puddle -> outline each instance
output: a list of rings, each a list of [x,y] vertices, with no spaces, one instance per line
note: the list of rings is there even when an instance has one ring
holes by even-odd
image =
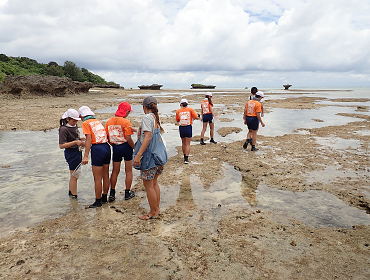
[[[270,211],[274,213],[277,219],[283,219],[290,218],[298,220],[306,225],[318,228],[325,227],[351,228],[353,225],[370,224],[370,216],[364,211],[347,205],[335,196],[329,193],[322,191],[312,190],[304,192],[295,192],[271,188],[263,184],[259,184],[258,180],[251,182],[243,182],[240,172],[235,170],[231,165],[224,164],[223,168],[225,176],[221,179],[209,186],[204,185],[199,177],[192,175],[188,175],[181,173],[182,181],[180,186],[161,186],[161,208],[164,210],[173,205],[176,205],[189,210],[193,210],[193,214],[189,219],[197,220],[197,225],[208,229],[217,230],[218,223],[223,216],[234,210],[255,207],[264,211]],[[146,200],[140,205],[149,210]],[[348,173],[341,176],[348,176]]]
[[[281,136],[286,134],[297,133],[305,133],[301,131],[297,132],[300,129],[318,128],[335,125],[344,125],[354,121],[361,121],[362,119],[336,115],[339,113],[355,113],[355,108],[347,107],[337,107],[333,106],[311,110],[307,109],[284,109],[276,108],[264,116],[265,127],[259,129],[259,135],[271,137]],[[247,128],[244,124],[241,114],[230,114],[217,114],[222,118],[228,118],[233,120],[230,122],[224,122],[215,120],[215,137],[216,141],[220,141],[228,143],[245,139],[247,132]],[[169,103],[163,103],[158,105],[160,116],[173,117],[174,124],[166,124],[171,132],[168,136],[164,135],[167,138],[177,137],[176,146],[181,145],[178,131],[178,127],[175,125],[175,113],[178,108],[177,104]],[[223,127],[238,127],[244,131],[237,133],[233,133],[224,137],[218,134],[217,130]],[[202,128],[202,122],[196,119],[193,124],[193,135],[200,135]],[[133,111],[131,115],[140,118],[143,114],[142,105],[132,105]],[[118,107],[114,106],[96,110],[97,113],[110,113],[114,114]],[[222,113],[223,104],[219,105],[215,104],[215,109]],[[190,104],[189,106],[196,109],[199,104]],[[209,136],[209,127],[206,132],[206,136]],[[321,118],[322,122],[314,121]],[[171,133],[176,129],[177,133]]]
[[[321,145],[321,146],[325,146],[329,147],[333,149],[340,150],[357,149],[361,147],[361,142],[360,140],[352,139],[345,139],[337,137],[315,137],[317,143]],[[344,151],[342,152],[346,152],[348,151]]]
[[[192,211],[192,216],[188,218],[197,221],[197,226],[208,229],[217,230],[218,223],[223,216],[236,209],[243,209],[251,207],[241,195],[241,176],[240,172],[235,170],[231,165],[223,164],[224,177],[210,185],[205,185],[198,176],[191,174],[187,174],[181,173],[181,184],[172,186],[161,186],[161,206],[162,212],[174,205]],[[149,210],[147,201],[145,199],[140,206]]]
[[[65,162],[63,150],[59,149],[58,142],[58,130],[55,129],[47,132],[21,131],[8,131],[0,132],[0,152],[1,156],[0,169],[0,222],[2,229],[0,236],[35,225],[47,219],[55,218],[71,211],[77,211],[92,203],[95,199],[94,190],[94,184],[90,165],[85,168],[83,176],[78,180],[78,193],[79,197],[78,201],[71,200],[68,195],[69,172],[67,163]],[[124,175],[120,174],[119,177],[118,190],[124,190]]]
[[[290,217],[300,221],[309,226],[320,228],[323,227],[329,227],[350,228],[354,225],[370,225],[370,215],[366,214],[366,212],[347,205],[335,196],[331,194],[321,191],[312,190],[304,192],[293,192],[274,189],[261,184],[258,188],[257,193],[258,208],[265,211],[271,211],[275,213],[286,217]]]
[[[313,128],[320,128],[328,126],[338,126],[348,124],[349,122],[362,121],[362,119],[337,115],[339,113],[344,113],[355,114],[355,108],[345,107],[341,107],[331,106],[333,107],[328,107],[310,110],[306,109],[286,109],[276,108],[264,116],[263,119],[266,125],[264,128],[260,128],[258,132],[261,135],[273,137],[291,133],[296,130],[304,128],[308,129]],[[317,122],[316,119],[324,120],[322,122]]]
[[[316,171],[312,171],[306,175],[306,177],[308,184],[312,184],[318,182],[325,184],[328,184],[332,182],[335,182],[344,178],[354,177],[357,178],[359,177],[359,174],[351,170],[338,170],[339,168],[338,166],[330,165],[332,166],[327,166],[325,169]],[[361,177],[365,177],[364,173]]]
[[[360,131],[356,131],[355,133],[360,135],[363,136],[370,136],[370,130],[362,130]]]

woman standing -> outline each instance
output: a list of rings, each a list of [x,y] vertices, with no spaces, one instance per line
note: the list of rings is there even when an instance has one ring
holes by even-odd
[[[194,109],[188,107],[188,100],[183,98],[180,102],[180,106],[181,108],[176,111],[176,121],[178,122],[179,126],[179,130],[180,136],[182,140],[182,149],[184,156],[184,163],[187,164],[189,163],[188,157],[190,152],[190,144],[192,136],[192,123],[194,119],[198,119],[200,116],[196,113]]]
[[[201,146],[206,144],[203,140],[205,132],[207,128],[207,123],[209,123],[210,129],[210,143],[212,143],[216,144],[217,142],[213,140],[214,134],[214,128],[213,117],[216,117],[214,113],[213,106],[213,104],[211,100],[212,98],[212,93],[206,93],[205,95],[205,99],[203,100],[201,104],[203,127],[201,134],[201,138],[200,142]]]
[[[140,163],[143,155],[150,143],[153,135],[156,131],[154,130],[158,129],[163,133],[163,129],[161,126],[158,113],[157,101],[153,96],[148,96],[143,101],[143,110],[145,114],[141,122],[138,134],[140,138],[137,140],[141,142],[140,150],[135,151],[136,156],[134,157],[133,164],[134,167],[138,168],[138,166],[145,166],[140,168],[141,176],[147,195],[148,202],[151,210],[146,214],[142,215],[139,219],[146,220],[158,218],[160,210],[159,208],[160,200],[160,189],[157,181],[158,177],[163,171],[163,165],[157,165],[144,167],[148,164],[146,162]]]

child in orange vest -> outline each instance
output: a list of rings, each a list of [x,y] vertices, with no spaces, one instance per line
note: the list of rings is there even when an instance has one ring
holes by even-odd
[[[188,157],[190,152],[190,144],[192,136],[192,124],[194,119],[199,119],[200,116],[196,113],[194,109],[188,107],[188,100],[183,98],[180,102],[180,104],[181,108],[176,111],[176,121],[178,122],[179,126],[179,130],[180,136],[182,140],[182,149],[184,156],[184,163],[187,164],[189,163]]]
[[[214,135],[214,128],[213,117],[217,118],[216,117],[214,113],[213,106],[213,104],[211,100],[212,96],[212,93],[206,93],[205,95],[205,99],[202,101],[201,106],[202,112],[201,110],[202,115],[203,127],[201,134],[201,138],[200,143],[201,145],[205,145],[204,141],[203,140],[205,132],[207,128],[207,123],[209,123],[210,129],[210,143],[212,143],[216,144],[217,142],[213,139]]]
[[[125,181],[125,200],[131,199],[135,196],[135,192],[130,190],[133,178],[132,165],[132,158],[134,146],[134,142],[131,137],[137,129],[132,128],[130,121],[126,119],[132,109],[130,104],[127,102],[121,102],[119,105],[114,117],[112,117],[106,122],[105,127],[108,137],[109,142],[113,149],[113,154],[112,158],[113,162],[113,168],[110,179],[110,190],[109,201],[111,202],[115,200],[115,188],[120,170],[122,159],[125,161],[125,172],[126,176]]]
[[[107,134],[103,125],[93,116],[95,115],[88,106],[83,106],[79,108],[79,113],[83,121],[82,126],[83,132],[86,137],[86,144],[84,156],[82,159],[82,164],[84,165],[88,163],[88,157],[91,150],[91,162],[94,179],[96,201],[88,207],[91,208],[101,207],[103,203],[107,203],[107,195],[109,188],[109,168],[111,153],[110,146],[108,142]]]

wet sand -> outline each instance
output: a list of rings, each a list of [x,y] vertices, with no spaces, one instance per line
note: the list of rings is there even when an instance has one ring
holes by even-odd
[[[315,190],[324,192],[334,196],[346,205],[370,214],[369,141],[369,106],[358,106],[352,122],[345,125],[303,129],[296,133],[273,137],[259,136],[257,145],[260,151],[253,153],[242,149],[243,141],[223,142],[221,137],[217,145],[191,145],[190,165],[184,165],[181,152],[170,159],[159,181],[162,192],[174,193],[175,203],[162,202],[166,206],[158,220],[141,221],[137,218],[145,212],[146,198],[143,185],[140,181],[133,187],[139,194],[133,199],[125,202],[122,195],[113,203],[104,206],[100,209],[87,209],[42,223],[28,230],[0,239],[0,279],[370,279],[370,225],[352,225],[348,227],[316,227],[294,218],[290,214],[266,210],[259,206],[258,187],[262,186],[297,194]],[[115,99],[125,99],[132,104],[140,104],[142,97],[128,95],[145,93],[139,90],[112,89],[95,91],[85,94],[62,97],[39,97],[16,99],[3,95],[0,130],[46,130],[58,127],[59,118],[68,107],[77,108],[82,105],[88,105],[94,110],[120,104]],[[264,106],[267,114],[275,108],[312,109],[328,106],[314,103],[325,98],[311,97],[303,97],[291,99],[266,99]],[[232,92],[214,98],[214,103],[226,105],[222,113],[233,112],[242,114],[246,96],[246,91]],[[234,191],[235,186],[221,180],[234,172],[239,175],[240,203],[227,202],[227,193]],[[334,139],[357,140],[356,148],[339,148],[325,142]],[[169,90],[172,97],[157,98],[159,102],[179,102],[182,91]],[[231,127],[220,131],[221,135],[247,132]],[[188,100],[199,101],[204,97],[199,95],[187,95]],[[160,119],[165,123],[174,123],[173,119],[167,116]],[[108,119],[112,114],[97,114],[98,119]],[[207,207],[200,207],[199,200],[208,200]],[[338,99],[345,105],[355,99]],[[134,126],[139,124],[140,119],[130,118]],[[195,133],[193,141],[199,141],[199,134]],[[229,121],[220,114],[220,122]]]

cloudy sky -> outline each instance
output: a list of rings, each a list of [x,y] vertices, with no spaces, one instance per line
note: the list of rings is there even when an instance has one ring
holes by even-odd
[[[0,0],[0,52],[10,56],[26,56],[43,63],[54,61],[61,65],[67,60],[75,62],[79,67],[84,67],[110,81],[115,81],[125,87],[136,87],[142,84],[160,83],[167,87],[189,87],[193,83],[213,84],[219,87],[273,87],[282,88],[282,84],[289,83],[296,87],[341,87],[370,86],[370,0],[136,0]]]

